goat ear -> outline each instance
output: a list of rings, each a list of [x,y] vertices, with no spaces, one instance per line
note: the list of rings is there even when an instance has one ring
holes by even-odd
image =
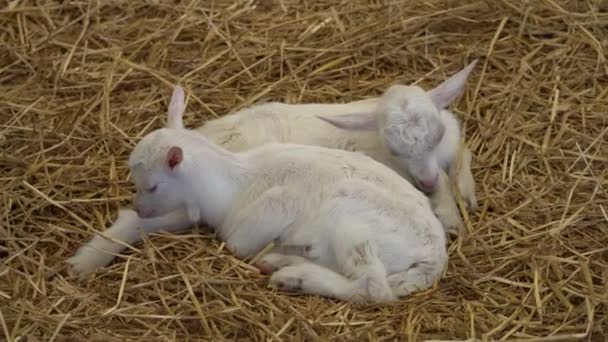
[[[167,154],[167,158],[166,159],[167,165],[171,170],[175,170],[175,168],[181,164],[183,160],[183,151],[180,147],[176,146],[172,146],[169,150]]]
[[[456,98],[462,94],[467,78],[477,63],[478,60],[476,59],[463,69],[438,86],[428,92],[433,102],[439,110],[444,109],[450,105]]]
[[[336,115],[327,116],[319,115],[316,117],[338,128],[350,130],[374,130],[378,128],[377,118],[376,114],[372,112],[368,113],[362,112],[364,113],[355,113]]]
[[[183,116],[185,109],[185,100],[184,91],[182,87],[178,85],[174,87],[171,99],[169,104],[168,111],[167,127],[175,129],[183,129]]]

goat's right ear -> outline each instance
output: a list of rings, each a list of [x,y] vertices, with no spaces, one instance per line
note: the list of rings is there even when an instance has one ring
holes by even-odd
[[[463,69],[455,74],[438,86],[428,92],[434,104],[441,110],[446,108],[459,96],[464,92],[466,81],[469,75],[476,65],[478,60],[476,59]]]
[[[174,170],[182,163],[183,159],[183,151],[180,147],[176,146],[172,146],[169,150],[167,154],[166,163],[167,161],[167,166],[172,170]]]
[[[178,85],[174,87],[171,99],[169,104],[168,111],[167,127],[175,129],[184,129],[183,120],[183,116],[185,109],[185,100],[184,91],[182,87]]]
[[[374,130],[378,128],[377,115],[373,112],[368,113],[364,112],[361,113],[355,113],[336,115],[325,116],[321,115],[317,115],[317,119],[318,118],[338,128],[350,130]]]

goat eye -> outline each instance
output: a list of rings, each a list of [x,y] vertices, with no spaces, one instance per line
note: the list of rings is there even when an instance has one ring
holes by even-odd
[[[396,150],[390,147],[388,147],[388,149],[391,155],[396,157],[400,155]]]
[[[156,191],[157,187],[157,185],[155,185],[151,187],[147,189],[146,190],[146,191],[152,193]]]

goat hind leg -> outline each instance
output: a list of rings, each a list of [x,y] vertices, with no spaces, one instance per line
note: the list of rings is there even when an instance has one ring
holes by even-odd
[[[429,288],[434,282],[440,278],[443,271],[443,265],[440,261],[436,261],[423,261],[415,263],[411,268],[406,271],[392,274],[387,277],[389,285],[396,296],[401,297],[406,296],[412,293]]]
[[[371,239],[372,235],[368,225],[360,222],[355,222],[343,221],[337,225],[333,239],[333,246],[336,258],[342,274],[346,275],[349,279],[367,279],[363,282],[366,298],[372,302],[385,302],[394,300],[395,297],[387,281],[387,276],[386,269],[383,263],[379,258],[376,243]],[[343,238],[348,235],[347,239]]]
[[[270,279],[269,287],[273,287],[286,292],[292,292],[317,295],[347,301],[356,301],[365,295],[362,291],[366,286],[364,283],[367,279],[353,280],[349,279],[329,269],[317,264],[310,262],[302,262],[292,265],[283,267],[274,273]]]

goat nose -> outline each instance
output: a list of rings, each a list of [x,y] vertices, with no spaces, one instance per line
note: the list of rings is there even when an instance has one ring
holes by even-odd
[[[139,217],[144,218],[148,216],[149,216],[149,211],[147,211],[141,207],[140,206],[136,206],[135,212],[136,211]]]
[[[434,177],[432,178],[427,178],[421,179],[419,180],[419,184],[423,191],[428,192],[434,192],[437,184],[437,181],[438,177]]]

